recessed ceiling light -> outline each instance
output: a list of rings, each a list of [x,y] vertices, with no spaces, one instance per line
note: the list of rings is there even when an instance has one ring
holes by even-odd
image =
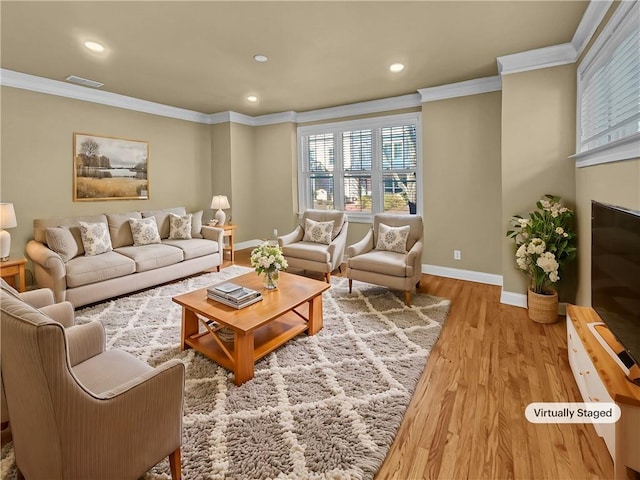
[[[105,47],[99,43],[92,41],[86,41],[83,43],[86,48],[94,52],[98,52],[99,53],[104,51]]]
[[[267,56],[261,54],[257,54],[253,56],[253,59],[258,62],[263,63],[267,61],[268,60]]]
[[[247,97],[247,99],[248,101],[253,103],[257,102],[258,99],[257,96],[253,95],[251,95]]]
[[[399,63],[395,63],[391,65],[390,64],[389,70],[394,73],[397,73],[402,71],[405,67],[403,64]]]

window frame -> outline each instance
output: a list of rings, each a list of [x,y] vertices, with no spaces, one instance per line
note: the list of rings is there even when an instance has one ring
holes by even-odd
[[[621,28],[631,21],[633,15],[638,15],[640,4],[635,2],[621,2],[616,10],[578,67],[576,76],[577,86],[576,119],[576,153],[569,158],[576,160],[576,167],[582,167],[617,161],[634,159],[640,157],[640,131],[588,150],[581,140],[582,116],[582,99],[587,81],[591,79],[596,66],[607,62],[607,58],[611,57],[614,51],[622,42],[626,38],[627,28]]]
[[[357,175],[357,171],[348,171],[343,168],[342,132],[373,129],[379,131],[383,128],[405,125],[415,125],[416,131],[416,215],[422,216],[423,195],[422,166],[422,136],[421,111],[402,114],[388,115],[354,120],[326,123],[308,126],[297,127],[298,203],[300,212],[313,207],[313,203],[309,204],[311,198],[310,183],[311,173],[308,169],[308,163],[306,153],[307,142],[306,138],[311,135],[334,134],[334,169],[332,173],[334,181],[334,208],[343,212],[344,200],[344,179],[348,174]],[[372,223],[375,214],[383,212],[384,187],[383,178],[385,173],[391,173],[382,169],[382,153],[381,136],[373,133],[372,138],[372,167],[371,174],[372,196],[372,212],[346,212],[350,222],[361,223]]]

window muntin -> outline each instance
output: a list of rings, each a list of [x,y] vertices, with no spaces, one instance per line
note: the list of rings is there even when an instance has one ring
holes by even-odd
[[[298,128],[298,138],[300,147],[299,162],[299,198],[300,208],[339,209],[349,214],[352,219],[367,221],[377,212],[418,213],[420,186],[419,178],[420,124],[419,114],[400,115]]]

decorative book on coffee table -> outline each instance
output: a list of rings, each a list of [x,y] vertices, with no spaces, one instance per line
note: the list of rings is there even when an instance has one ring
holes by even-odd
[[[207,288],[207,297],[210,299],[238,309],[242,308],[262,300],[262,296],[261,292],[235,284],[231,282],[224,282],[226,283],[210,286],[212,287]]]

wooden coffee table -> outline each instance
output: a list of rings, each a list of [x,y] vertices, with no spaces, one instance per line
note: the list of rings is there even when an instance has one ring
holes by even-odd
[[[299,334],[306,331],[308,335],[315,335],[323,326],[322,293],[331,286],[324,282],[284,272],[281,273],[277,290],[265,290],[263,284],[263,278],[252,272],[231,279],[228,281],[262,292],[263,300],[239,310],[209,299],[205,288],[173,297],[172,300],[182,306],[181,349],[193,348],[225,368],[235,373],[235,385],[240,385],[253,377],[255,362]],[[218,334],[218,330],[228,326],[234,333],[232,341],[225,341]],[[200,325],[204,325],[204,330],[200,332]]]

